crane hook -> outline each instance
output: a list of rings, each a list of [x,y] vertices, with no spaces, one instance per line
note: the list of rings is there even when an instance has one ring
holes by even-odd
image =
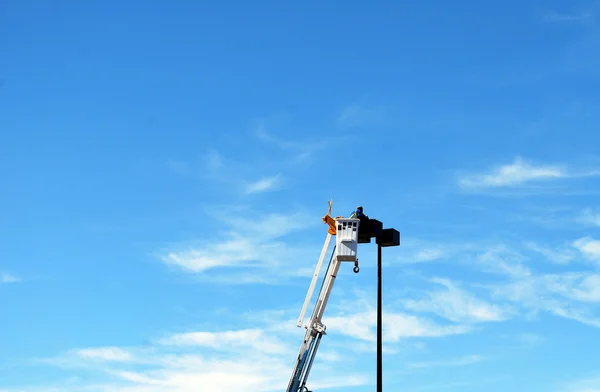
[[[354,266],[353,271],[355,273],[359,273],[360,269],[358,263],[358,261],[356,261]]]

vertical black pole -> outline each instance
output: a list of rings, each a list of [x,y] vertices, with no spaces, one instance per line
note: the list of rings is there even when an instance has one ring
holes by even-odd
[[[378,243],[378,258],[377,262],[378,266],[378,278],[377,313],[377,392],[382,392],[382,264],[382,247]]]

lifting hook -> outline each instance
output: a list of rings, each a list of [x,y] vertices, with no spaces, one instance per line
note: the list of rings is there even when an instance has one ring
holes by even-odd
[[[360,269],[358,263],[358,261],[355,261],[355,264],[353,270],[354,273],[359,273]]]

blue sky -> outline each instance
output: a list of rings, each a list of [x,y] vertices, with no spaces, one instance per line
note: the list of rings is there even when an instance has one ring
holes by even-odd
[[[385,383],[389,391],[600,391],[600,358],[593,342],[600,340],[600,166],[598,126],[600,122],[600,3],[591,1],[417,2],[325,3],[237,2],[145,2],[9,1],[0,4],[0,175],[1,179],[0,250],[0,392],[100,391],[143,392],[233,391],[284,391],[305,330],[294,327],[327,230],[320,220],[332,198],[334,215],[349,215],[359,203],[368,215],[402,231],[402,246],[384,250]],[[375,378],[375,246],[360,245],[360,274],[343,265],[323,321],[328,327],[310,380],[313,390],[373,391]]]

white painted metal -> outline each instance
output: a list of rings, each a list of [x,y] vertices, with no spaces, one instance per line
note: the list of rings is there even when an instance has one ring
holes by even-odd
[[[297,323],[297,327],[301,327],[306,311],[312,297],[317,280],[329,247],[332,236],[330,233],[328,233],[323,247],[310,285]]]
[[[358,219],[347,219],[341,218],[336,220],[337,229],[336,240],[336,249],[341,260],[346,261],[356,261],[357,248],[358,244],[358,231],[360,220]]]
[[[338,218],[336,223],[337,227],[336,247],[324,278],[322,287],[317,298],[311,317],[306,327],[306,333],[299,352],[293,372],[288,384],[287,392],[298,392],[304,388],[317,351],[320,339],[326,330],[326,326],[322,324],[322,318],[341,264],[345,261],[357,262],[357,244],[359,223],[359,219],[350,219]],[[314,290],[314,286],[329,246],[331,235],[328,234],[312,281],[297,326],[301,325],[307,305]],[[345,229],[343,222],[346,222]]]

